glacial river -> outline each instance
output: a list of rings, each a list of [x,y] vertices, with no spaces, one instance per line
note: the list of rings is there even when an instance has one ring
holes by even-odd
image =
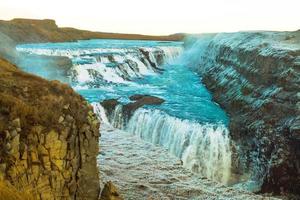
[[[77,42],[59,43],[27,44],[18,46],[17,50],[25,54],[24,61],[27,55],[61,56],[68,57],[72,62],[72,66],[65,77],[57,76],[57,79],[67,82],[93,105],[103,123],[112,126],[120,127],[125,131],[155,145],[160,146],[181,160],[184,167],[203,176],[226,184],[230,178],[231,161],[230,140],[227,127],[228,119],[226,114],[212,99],[211,95],[201,82],[201,77],[190,70],[187,64],[182,42],[154,41],[108,40],[86,40]],[[162,105],[148,106],[137,110],[124,126],[115,126],[116,117],[104,110],[100,104],[102,100],[114,98],[124,103],[130,102],[128,97],[134,94],[144,94],[156,96],[166,100]],[[21,66],[24,70],[44,77],[48,79],[53,79],[53,74],[43,73],[48,69],[30,68],[29,63],[24,62]],[[119,118],[122,112],[115,111]]]

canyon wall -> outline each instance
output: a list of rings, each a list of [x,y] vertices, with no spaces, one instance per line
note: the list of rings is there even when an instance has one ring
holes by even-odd
[[[215,101],[223,107],[230,116],[230,133],[232,141],[233,161],[233,171],[237,174],[248,174],[248,180],[243,186],[255,191],[282,193],[290,192],[299,194],[300,182],[300,58],[300,31],[296,32],[248,32],[204,35],[187,39],[186,43],[188,55],[185,59],[188,65],[193,67],[199,73],[207,87],[212,92]]]
[[[14,19],[10,21],[0,20],[0,58],[0,69],[0,145],[1,149],[0,164],[0,181],[13,185],[17,190],[30,192],[38,199],[97,199],[100,188],[96,158],[99,149],[98,145],[99,137],[99,123],[92,111],[92,107],[79,95],[78,95],[68,86],[55,81],[47,81],[41,78],[22,72],[13,64],[22,65],[21,58],[22,54],[16,51],[16,45],[24,43],[55,42],[62,42],[94,38],[118,39],[161,40],[181,40],[183,35],[179,34],[168,36],[151,36],[132,34],[119,34],[85,31],[72,28],[59,28],[53,20]],[[29,65],[38,66],[50,66],[54,68],[62,68],[67,72],[72,65],[70,59],[66,57],[36,55],[26,60],[35,60]]]
[[[99,149],[98,143],[99,137],[99,123],[91,107],[81,96],[77,94],[68,86],[56,81],[47,81],[39,77],[22,72],[14,65],[3,59],[0,59],[0,171],[0,182],[8,182],[21,191],[25,190],[29,192],[38,199],[97,199],[100,190],[98,172],[96,161]]]

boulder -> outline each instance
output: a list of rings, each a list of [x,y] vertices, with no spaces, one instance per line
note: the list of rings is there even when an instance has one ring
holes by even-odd
[[[129,103],[124,105],[116,99],[108,99],[101,102],[99,103],[103,106],[107,113],[109,115],[113,114],[117,105],[122,105],[122,112],[124,117],[123,120],[128,120],[138,108],[140,108],[146,105],[158,105],[162,104],[165,100],[161,98],[149,95],[136,94],[129,97],[129,99],[134,102],[131,102]]]
[[[135,101],[130,103],[129,103],[123,106],[123,111],[126,117],[129,118],[130,118],[133,113],[139,108],[144,106],[145,105],[158,105],[162,104],[165,100],[158,97],[147,95],[136,94],[129,97],[130,100]]]
[[[113,112],[114,111],[116,106],[121,103],[117,100],[119,99],[106,99],[108,100],[104,100],[101,102],[100,103],[103,107],[109,114]]]

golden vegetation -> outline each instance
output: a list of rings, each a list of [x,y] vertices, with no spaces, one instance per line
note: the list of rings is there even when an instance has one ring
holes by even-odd
[[[85,121],[86,108],[82,110],[82,103],[84,100],[81,96],[75,93],[68,85],[55,81],[48,81],[36,76],[20,71],[16,67],[5,60],[0,58],[0,131],[4,130],[9,120],[13,120],[18,117],[22,123],[22,127],[25,128],[35,124],[39,124],[48,127],[59,129],[61,125],[59,124],[58,120],[61,115],[68,113],[72,115],[75,115],[74,111],[78,117],[77,122],[80,123]],[[72,109],[63,110],[64,108],[68,103]],[[78,115],[78,113],[82,113],[82,115]],[[82,120],[79,118],[83,116]]]

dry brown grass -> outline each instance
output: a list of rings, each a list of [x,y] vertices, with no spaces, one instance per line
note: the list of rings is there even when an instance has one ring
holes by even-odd
[[[19,199],[30,200],[41,192],[49,193],[49,186],[28,182],[24,173],[25,169],[21,170],[17,167],[14,167],[15,162],[15,158],[8,155],[5,145],[7,144],[5,131],[10,129],[12,120],[19,118],[21,124],[20,140],[24,142],[28,141],[28,136],[31,132],[33,127],[38,125],[44,127],[43,131],[52,130],[59,132],[65,128],[64,124],[58,121],[60,116],[70,115],[74,117],[76,126],[81,127],[83,123],[88,123],[87,118],[87,113],[91,109],[84,104],[85,100],[70,87],[57,81],[48,81],[41,78],[21,71],[4,59],[0,58],[0,163],[5,163],[8,169],[20,170],[20,172],[13,172],[17,176],[5,178],[12,184],[0,182],[0,200],[17,200]],[[26,193],[30,193],[32,196],[26,196]],[[68,104],[68,108],[63,108]]]
[[[69,114],[77,117],[77,125],[81,124],[86,122],[86,118],[87,108],[81,104],[86,101],[79,95],[74,92],[68,85],[55,81],[48,81],[36,76],[20,71],[16,67],[5,60],[0,58],[0,131],[5,130],[7,123],[16,118],[20,118],[23,133],[26,132],[26,128],[30,127],[36,124],[39,124],[45,127],[50,127],[59,131],[61,124],[58,123],[59,116],[66,114]],[[64,111],[63,107],[69,103],[70,109]]]

